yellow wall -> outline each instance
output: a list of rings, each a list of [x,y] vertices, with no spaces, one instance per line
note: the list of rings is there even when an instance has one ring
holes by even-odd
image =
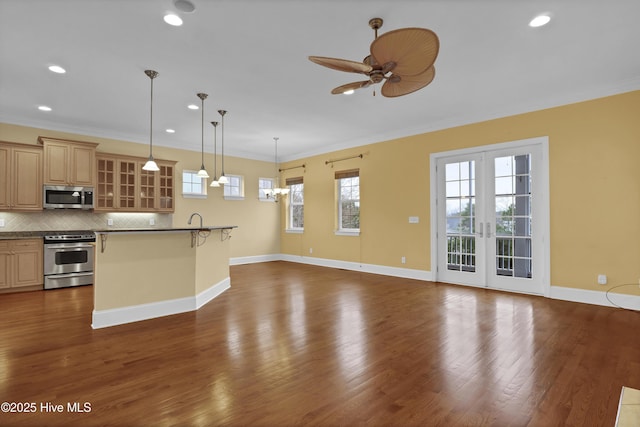
[[[123,233],[108,235],[104,253],[100,249],[100,240],[97,244],[94,295],[94,310],[105,310],[196,296],[196,249],[191,247],[190,232],[181,233],[135,234]]]
[[[430,271],[430,170],[429,157],[432,153],[543,136],[549,136],[551,251],[551,285],[602,291],[606,289],[596,283],[597,274],[608,274],[610,286],[626,283],[638,283],[640,271],[640,90],[629,93],[383,142],[285,163],[284,168],[305,163],[307,168],[285,171],[285,177],[304,176],[305,206],[305,234],[281,234],[281,253]],[[361,186],[361,237],[334,236],[335,201],[333,172],[359,167]],[[326,160],[348,157],[364,153],[364,158],[335,163],[334,169],[324,164]],[[420,224],[408,224],[408,216],[419,216]],[[640,295],[637,286],[619,290]],[[401,264],[401,256],[406,256],[406,264]],[[285,215],[283,211],[281,219],[284,225]]]
[[[285,214],[284,205],[257,201],[257,178],[273,176],[273,163],[226,157],[225,172],[243,174],[246,180],[246,201],[224,201],[219,190],[214,190],[206,200],[177,198],[174,226],[184,226],[191,212],[200,211],[208,225],[239,225],[232,233],[230,257],[240,257],[280,253],[378,265],[430,271],[429,156],[433,153],[543,136],[549,136],[551,251],[551,285],[601,291],[606,289],[596,283],[597,274],[608,274],[610,286],[625,283],[637,283],[640,276],[640,169],[637,162],[640,158],[640,90],[624,94],[373,144],[284,163],[285,168],[305,163],[307,167],[285,171],[282,178],[304,175],[305,193],[305,229],[303,234],[284,234]],[[334,236],[335,218],[334,171],[359,167],[361,179],[361,237]],[[35,144],[38,135],[99,142],[98,151],[147,156],[147,145],[9,125],[0,124],[0,140]],[[201,153],[154,146],[154,155],[158,158],[177,160],[178,186],[183,168],[199,169]],[[333,168],[325,164],[326,160],[346,157],[363,153],[364,157],[336,163]],[[419,216],[420,224],[408,224],[408,216]],[[640,294],[637,287],[620,291]],[[212,155],[206,155],[206,164],[213,164]],[[406,264],[401,264],[401,256],[406,256]]]
[[[275,174],[273,163],[225,156],[225,173],[230,174],[243,175],[245,180],[245,201],[224,201],[221,188],[208,188],[208,199],[188,199],[181,196],[183,169],[198,170],[201,164],[201,152],[181,150],[154,146],[154,157],[158,159],[176,160],[176,189],[177,193],[176,208],[173,217],[173,226],[186,226],[191,213],[198,212],[203,216],[205,225],[238,225],[232,233],[230,257],[243,257],[279,253],[278,205],[270,202],[259,202],[258,197],[258,177],[271,177]],[[44,136],[84,141],[98,142],[97,152],[104,152],[144,157],[148,157],[148,145],[75,134],[0,123],[0,140],[30,144],[37,144],[37,136]],[[205,153],[205,165],[211,175],[213,171],[213,155]],[[221,166],[219,162],[218,173]]]
[[[196,296],[229,278],[229,241],[220,239],[221,230],[212,230],[205,240],[206,231],[197,239],[197,243],[192,246],[192,234],[187,231],[174,232],[112,233],[106,235],[105,250],[101,250],[102,235],[98,237],[96,256],[96,270],[94,290],[94,309],[98,311],[115,309],[150,303],[168,301]]]

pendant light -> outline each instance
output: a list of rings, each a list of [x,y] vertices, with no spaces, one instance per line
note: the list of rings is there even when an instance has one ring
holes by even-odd
[[[205,168],[204,163],[204,100],[209,96],[204,93],[198,93],[197,95],[201,100],[201,159],[201,168],[198,172],[197,175],[202,178],[210,178]]]
[[[221,132],[222,138],[221,145],[222,149],[221,151],[222,163],[221,161],[222,166],[221,175],[218,181],[221,184],[226,184],[229,182],[227,177],[225,176],[224,171],[224,117],[227,112],[226,110],[218,110],[218,112],[221,116],[222,117],[221,122]]]
[[[214,128],[214,176],[212,181],[210,185],[210,187],[220,187],[220,184],[217,177],[217,128],[218,122],[213,121],[215,122],[211,122]]]
[[[151,87],[150,110],[150,152],[148,160],[142,168],[143,170],[150,171],[158,171],[159,167],[154,160],[152,153],[152,144],[153,122],[153,79],[158,76],[158,72],[151,70],[145,70],[145,74],[150,78],[151,82]]]

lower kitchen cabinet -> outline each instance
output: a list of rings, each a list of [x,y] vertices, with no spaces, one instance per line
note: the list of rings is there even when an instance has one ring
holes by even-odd
[[[41,289],[43,285],[43,244],[42,239],[20,239],[18,240],[0,240],[0,292],[7,292],[23,290]]]

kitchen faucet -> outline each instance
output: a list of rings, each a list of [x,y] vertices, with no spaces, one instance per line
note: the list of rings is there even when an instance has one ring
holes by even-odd
[[[191,225],[193,217],[197,215],[199,217],[200,221],[200,228],[204,227],[203,226],[203,219],[201,215],[199,213],[195,212],[190,216],[190,217],[188,221],[188,225]]]

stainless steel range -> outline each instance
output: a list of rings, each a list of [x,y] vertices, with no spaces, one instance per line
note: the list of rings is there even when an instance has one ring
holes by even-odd
[[[67,231],[63,232],[53,232],[44,236],[44,289],[52,289],[93,284],[94,274],[94,245],[91,243],[96,241],[95,234],[90,231]]]

